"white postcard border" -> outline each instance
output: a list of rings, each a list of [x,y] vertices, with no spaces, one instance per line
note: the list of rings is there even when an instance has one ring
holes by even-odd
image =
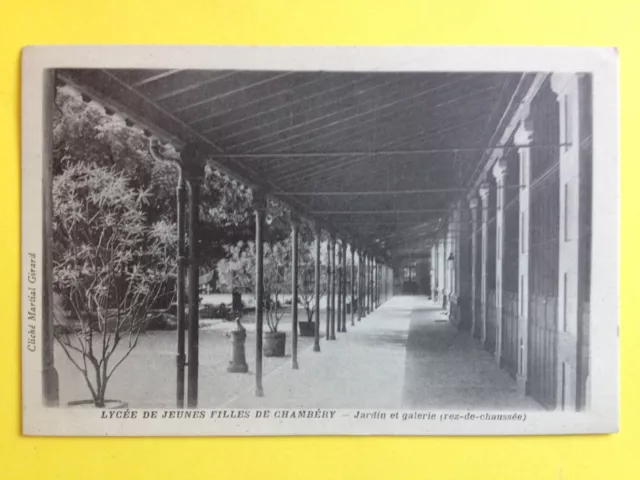
[[[22,90],[22,302],[23,432],[29,435],[85,436],[297,435],[504,435],[602,433],[618,431],[619,419],[619,214],[618,53],[612,48],[517,47],[267,47],[152,46],[53,46],[26,48],[23,53]],[[40,294],[42,290],[43,106],[43,83],[46,70],[53,68],[164,68],[274,70],[383,71],[536,71],[589,72],[593,73],[593,199],[592,287],[591,302],[591,397],[588,411],[581,413],[544,412],[489,412],[507,414],[527,414],[524,421],[442,420],[441,414],[466,415],[466,411],[435,411],[436,420],[405,420],[388,418],[395,412],[408,414],[408,410],[378,411],[386,413],[386,419],[353,419],[355,411],[336,410],[332,420],[312,418],[278,419],[273,408],[269,418],[256,418],[255,410],[248,411],[249,419],[211,419],[210,414],[218,410],[199,409],[207,419],[179,419],[145,418],[153,410],[128,410],[135,418],[106,419],[101,417],[106,410],[47,408],[42,405],[41,355],[39,344],[36,352],[31,351],[29,339],[42,339],[42,325],[38,320],[34,330],[27,316],[29,308],[28,288],[33,287],[38,293],[36,314],[39,321],[42,317]],[[36,281],[29,277],[30,253],[35,253],[37,268]],[[165,410],[154,410],[160,418]]]

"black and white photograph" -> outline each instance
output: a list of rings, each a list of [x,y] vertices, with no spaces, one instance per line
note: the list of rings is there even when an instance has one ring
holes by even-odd
[[[22,218],[23,432],[30,435],[103,436],[280,435],[503,435],[609,433],[618,431],[619,388],[618,359],[619,179],[617,54],[613,49],[536,47],[29,47],[23,51]]]

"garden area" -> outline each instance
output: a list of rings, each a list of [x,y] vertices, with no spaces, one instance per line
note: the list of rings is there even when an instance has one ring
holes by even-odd
[[[157,371],[148,378],[173,380],[175,374],[176,314],[178,263],[177,187],[180,172],[171,162],[158,162],[150,152],[150,142],[146,132],[111,111],[85,98],[67,85],[56,90],[53,137],[53,277],[56,356],[62,391],[67,393],[67,401],[85,400],[101,408],[109,404],[112,383],[144,404],[143,396],[151,391],[145,387],[145,370]],[[203,358],[200,364],[205,378],[229,359],[229,333],[239,324],[254,336],[256,268],[252,192],[207,165],[201,189],[198,241],[200,278],[206,278],[198,299]],[[286,208],[270,200],[266,217],[264,253],[264,315],[265,335],[286,336],[291,331],[292,269],[291,217]],[[315,312],[315,239],[310,225],[300,224],[298,287],[300,326],[313,320]],[[326,306],[328,250],[326,237],[321,244],[321,309]]]

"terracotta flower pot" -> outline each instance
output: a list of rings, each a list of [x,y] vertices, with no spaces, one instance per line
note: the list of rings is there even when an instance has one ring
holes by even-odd
[[[286,336],[286,332],[265,332],[264,335],[264,345],[263,352],[264,356],[269,357],[285,357]]]
[[[315,322],[311,321],[305,321],[303,322],[299,322],[299,326],[300,336],[303,337],[314,337],[315,335]]]

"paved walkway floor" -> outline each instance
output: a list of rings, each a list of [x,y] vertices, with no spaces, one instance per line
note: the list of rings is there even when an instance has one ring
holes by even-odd
[[[264,358],[263,398],[255,398],[255,324],[247,323],[246,353],[249,370],[247,374],[227,373],[227,367],[231,358],[231,343],[227,333],[236,327],[232,322],[213,322],[200,330],[200,371],[199,406],[205,408],[232,407],[241,408],[434,409],[541,409],[535,401],[517,394],[515,382],[505,371],[499,370],[492,357],[464,332],[459,332],[449,324],[443,310],[425,297],[415,296],[397,296],[351,327],[348,314],[347,333],[337,333],[336,341],[321,340],[321,353],[312,352],[313,338],[299,338],[299,370],[292,370],[290,343],[290,317],[285,315],[280,330],[287,332],[287,356],[283,358]],[[149,332],[141,337],[140,344],[113,377],[108,386],[108,397],[126,400],[132,408],[175,407],[175,356],[176,332]],[[60,378],[61,402],[87,398],[87,388],[83,378],[60,349],[56,347],[56,364]],[[325,312],[321,310],[321,333],[325,332]],[[300,311],[301,321],[307,317]]]
[[[336,341],[321,340],[321,353],[313,352],[310,344],[299,353],[300,370],[292,370],[289,361],[265,375],[263,382],[265,397],[256,399],[252,386],[224,403],[227,408],[276,408],[417,409],[445,408],[450,409],[518,409],[523,410],[542,409],[536,402],[517,393],[515,381],[504,371],[499,369],[490,354],[485,351],[465,332],[459,332],[448,321],[441,309],[425,297],[415,296],[396,296],[351,328],[349,320],[346,333],[337,334]]]

